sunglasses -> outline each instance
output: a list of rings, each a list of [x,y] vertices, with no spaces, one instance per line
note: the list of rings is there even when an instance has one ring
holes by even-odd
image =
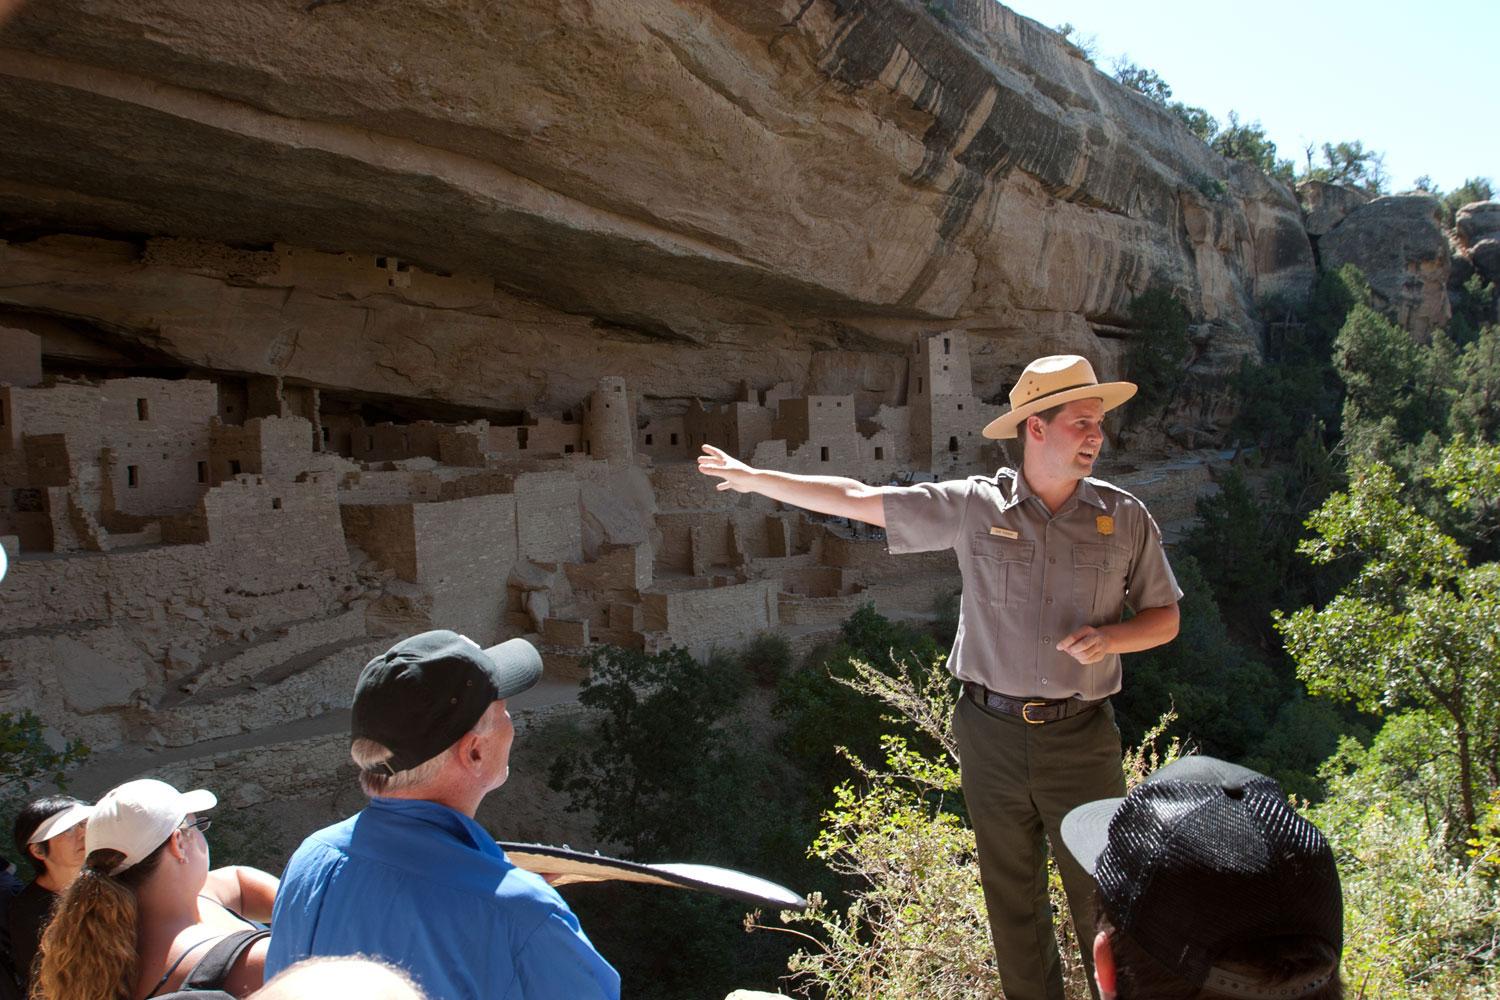
[[[206,834],[212,823],[212,819],[208,818],[199,818],[190,823],[185,823],[178,829],[185,832],[188,830],[196,829],[201,833]]]

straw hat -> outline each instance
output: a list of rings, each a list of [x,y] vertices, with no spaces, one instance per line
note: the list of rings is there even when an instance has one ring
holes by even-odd
[[[1102,399],[1106,411],[1117,407],[1130,399],[1137,392],[1137,385],[1129,382],[1100,383],[1089,361],[1078,355],[1056,355],[1039,358],[1029,363],[1009,395],[1011,409],[988,424],[982,432],[985,437],[995,439],[1017,438],[1017,428],[1029,415],[1076,400],[1094,398]]]

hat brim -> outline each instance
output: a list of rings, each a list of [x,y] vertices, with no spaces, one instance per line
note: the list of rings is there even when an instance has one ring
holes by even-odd
[[[531,643],[523,639],[517,638],[483,650],[491,666],[491,678],[495,686],[497,699],[507,699],[521,693],[535,685],[541,677],[543,666],[539,652]]]
[[[1061,838],[1068,850],[1083,868],[1091,875],[1096,871],[1097,862],[1108,843],[1110,824],[1124,798],[1111,798],[1091,802],[1078,806],[1064,816],[1060,829]]]
[[[205,789],[196,789],[182,794],[179,800],[179,806],[185,814],[203,812],[214,808],[218,802],[216,795],[212,792]]]
[[[50,817],[38,826],[29,838],[28,843],[41,843],[67,832],[88,819],[93,814],[93,806],[79,803],[67,807]]]
[[[1129,382],[1110,382],[1076,387],[1043,396],[997,417],[984,427],[982,436],[992,439],[1011,439],[1016,437],[1019,424],[1032,414],[1077,400],[1095,398],[1101,399],[1107,412],[1125,403],[1135,395],[1138,388],[1136,384]]]

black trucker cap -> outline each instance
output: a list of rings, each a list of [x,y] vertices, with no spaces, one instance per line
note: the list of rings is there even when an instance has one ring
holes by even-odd
[[[1214,758],[1190,755],[1161,768],[1123,797],[1087,803],[1066,814],[1060,829],[1065,846],[1096,880],[1104,909],[1116,926],[1162,965],[1190,983],[1237,996],[1298,997],[1316,992],[1333,976],[1337,966],[1260,993],[1269,985],[1214,965],[1216,957],[1230,946],[1284,936],[1312,936],[1342,954],[1342,890],[1330,845],[1318,828],[1298,814],[1274,779]]]
[[[393,755],[374,770],[392,774],[415,767],[444,751],[472,729],[494,700],[508,698],[533,686],[542,674],[541,658],[534,646],[522,639],[514,639],[486,649],[450,630],[434,630],[405,639],[364,666],[356,685],[352,714],[351,737],[372,739],[391,750]]]

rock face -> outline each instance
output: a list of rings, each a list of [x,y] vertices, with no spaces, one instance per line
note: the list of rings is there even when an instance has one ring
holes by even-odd
[[[959,324],[976,335],[976,382],[988,398],[1035,353],[1078,349],[1117,374],[1128,301],[1156,279],[1183,290],[1197,319],[1249,339],[1251,303],[1274,292],[1305,289],[1313,263],[1293,196],[1283,187],[1215,155],[1165,113],[1076,57],[1055,34],[995,3],[960,4],[941,20],[916,0],[752,4],[679,0],[461,5],[429,0],[400,7],[251,0],[228,12],[210,1],[29,4],[0,41],[0,212],[32,234],[50,227],[189,238],[256,247],[288,243],[385,264],[366,301],[331,309],[308,284],[289,288],[248,252],[171,263],[229,281],[229,289],[177,276],[195,291],[164,306],[162,276],[118,256],[13,283],[4,300],[43,313],[79,317],[194,365],[213,358],[240,370],[327,382],[337,361],[370,337],[382,375],[350,373],[370,390],[501,406],[552,392],[581,398],[604,354],[641,354],[657,377],[639,383],[648,395],[729,397],[747,358],[771,364],[766,381],[807,367],[810,348],[898,355],[916,330]],[[385,298],[419,298],[434,273],[471,276],[478,284],[416,316]],[[577,341],[577,382],[546,362],[552,343]]]
[[[1450,264],[1449,243],[1440,223],[1440,207],[1436,199],[1427,195],[1404,195],[1378,198],[1356,207],[1318,240],[1322,265],[1330,270],[1353,263],[1363,271],[1380,304],[1387,308],[1400,324],[1419,337],[1445,325],[1452,314],[1447,293]]]
[[[1305,216],[1305,227],[1309,237],[1317,238],[1327,234],[1340,223],[1356,208],[1373,200],[1371,195],[1359,189],[1321,181],[1309,180],[1298,184],[1296,191]]]
[[[1023,365],[1038,354],[1079,351],[1114,378],[1133,340],[1128,303],[1156,282],[1178,291],[1192,314],[1197,415],[1170,436],[1178,447],[1211,443],[1225,377],[1258,348],[1254,302],[1311,285],[1313,256],[1293,193],[1249,167],[1222,160],[1161,109],[1102,74],[1052,32],[988,0],[580,0],[307,2],[303,0],[59,0],[26,5],[0,38],[0,534],[18,555],[0,596],[0,709],[30,709],[101,752],[91,791],[150,767],[226,777],[231,797],[271,818],[289,799],[349,786],[340,744],[353,677],[394,635],[443,624],[495,639],[526,633],[545,647],[559,705],[590,643],[726,644],[771,626],[810,642],[867,600],[892,613],[924,613],[956,584],[949,558],[890,560],[881,538],[707,490],[689,458],[707,440],[793,468],[892,477],[976,472],[998,461],[977,434]],[[1174,476],[1173,502],[1190,511],[1192,475]],[[281,754],[289,765],[273,771],[230,762]]]
[[[1467,204],[1456,213],[1454,234],[1455,251],[1486,283],[1500,283],[1500,202],[1492,200]]]

